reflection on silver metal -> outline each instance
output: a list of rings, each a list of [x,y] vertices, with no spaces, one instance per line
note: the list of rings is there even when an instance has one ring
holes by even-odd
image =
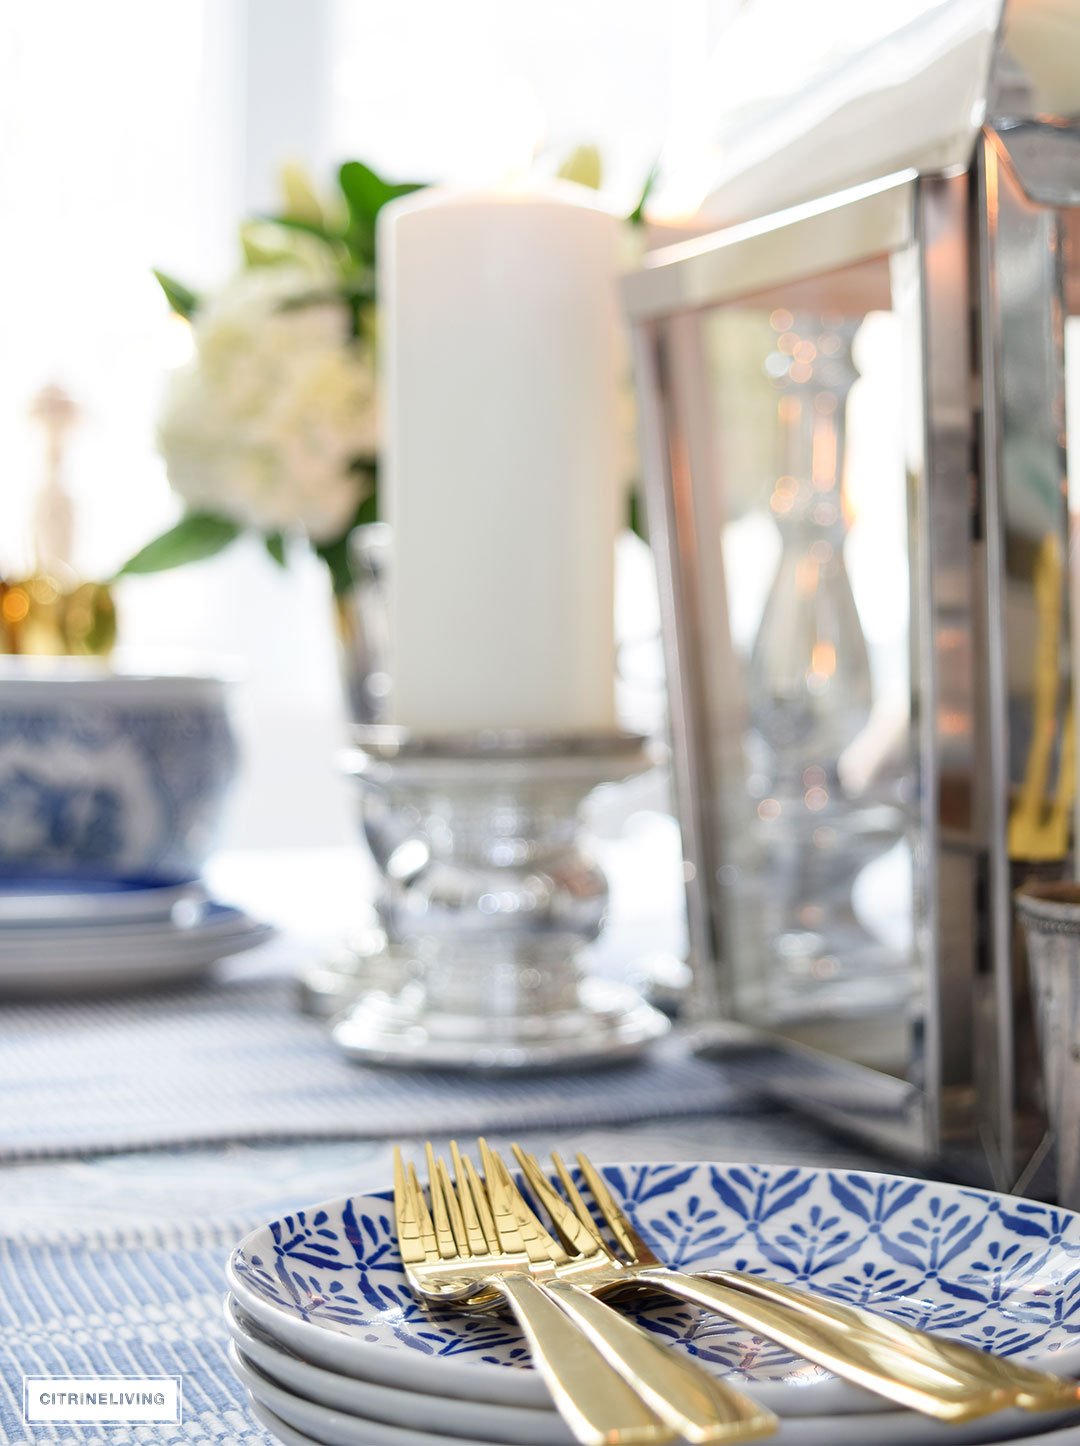
[[[388,955],[385,934],[373,912],[368,927],[354,932],[336,947],[305,968],[298,978],[297,1002],[303,1012],[322,1019],[332,1019],[363,994],[375,990],[394,990],[401,986],[400,971]]]
[[[1028,200],[999,138],[989,132],[980,139],[975,165],[981,368],[992,383],[983,392],[981,445],[987,602],[985,752],[990,787],[985,804],[991,842],[987,868],[987,944],[995,997],[982,1008],[995,1025],[983,1042],[979,1096],[987,1110],[981,1123],[997,1145],[1003,1178],[1017,1157],[1037,1145],[1021,1115],[1035,1111],[1030,1086],[1036,1074],[1024,953],[1017,938],[1011,904],[1014,888],[1032,873],[1062,872],[1070,850],[1075,780],[1067,585],[1068,532],[1066,510],[1063,223],[1059,212]]]
[[[975,64],[1001,6],[966,6],[973,46],[950,52],[959,94],[981,97],[989,123],[972,125],[946,176],[923,158],[918,171],[885,174],[898,161],[897,136],[871,131],[854,151],[880,160],[882,171],[845,174],[846,190],[808,200],[792,179],[788,154],[756,173],[774,178],[771,213],[654,253],[624,288],[634,336],[650,533],[657,553],[671,701],[675,776],[683,834],[699,1016],[752,1028],[762,1078],[783,1095],[897,1150],[927,1157],[947,1151],[1004,1189],[1019,1179],[1042,1136],[1024,955],[1012,914],[1012,892],[1026,877],[1059,877],[1069,869],[1075,777],[1067,584],[1063,322],[1080,308],[1080,89],[1073,64],[1055,61],[1053,35],[1080,36],[1080,0],[1052,7],[1009,5],[988,65]],[[840,780],[849,797],[902,810],[909,858],[907,980],[901,997],[869,999],[869,975],[839,991],[822,977],[817,1011],[769,996],[784,941],[747,906],[755,891],[768,890],[778,861],[751,857],[746,798],[760,798],[758,817],[782,819],[793,811],[755,762],[754,589],[742,561],[751,542],[766,554],[789,499],[815,480],[768,449],[783,431],[781,390],[753,338],[772,326],[794,357],[804,315],[844,330],[893,338],[888,404],[879,406],[877,453],[864,448],[853,516],[887,548],[903,526],[895,498],[906,492],[907,546],[894,612],[908,611],[906,705],[895,711],[877,682],[862,752],[881,734],[888,743],[857,783]],[[945,0],[895,43],[911,47],[964,6]],[[807,566],[791,582],[811,611],[821,599]],[[914,81],[897,99],[909,115],[922,95]],[[904,420],[891,451],[884,420],[900,411]],[[821,471],[817,491],[849,488]],[[873,591],[864,564],[860,609]]]
[[[1037,1028],[1042,1058],[1042,1076],[1048,1115],[1056,1149],[1058,1202],[1069,1209],[1080,1209],[1080,884],[1027,885],[1017,893],[1016,906],[1025,930],[1028,954],[1033,980]]]
[[[825,270],[833,270],[895,250],[911,239],[914,223],[915,172],[909,170],[890,175],[826,198],[659,250],[646,257],[642,271],[628,276],[624,282],[626,305],[633,320],[641,321],[733,301],[779,284],[788,285],[800,276],[812,277]]]
[[[577,809],[593,788],[631,776],[651,766],[645,740],[637,735],[554,737],[524,734],[415,739],[391,727],[356,730],[357,747],[345,764],[360,786],[362,829],[380,874],[379,914],[385,942],[361,968],[382,970],[398,987],[373,987],[354,1002],[333,1029],[335,1040],[349,1056],[365,1062],[487,1070],[535,1069],[612,1062],[636,1053],[668,1030],[668,1020],[631,989],[585,977],[584,951],[603,929],[608,892],[603,874],[583,849],[578,836]]]
[[[729,896],[728,912],[741,917],[738,940],[746,977],[741,990],[745,1010],[774,1023],[847,1014],[869,995],[880,1005],[882,992],[903,1009],[910,989],[906,957],[877,938],[862,922],[850,899],[867,865],[893,848],[905,833],[905,811],[889,797],[854,795],[843,780],[844,760],[868,728],[873,702],[870,657],[845,560],[850,518],[845,498],[847,400],[858,375],[851,353],[857,322],[786,311],[774,324],[764,367],[775,391],[778,476],[768,478],[765,496],[780,537],[779,557],[747,660],[744,746],[748,772],[741,791],[743,851],[727,855],[740,872],[743,887]]]
[[[1010,122],[1080,115],[1080,86],[1075,58],[1080,51],[1080,9],[1073,0],[914,0],[901,6],[862,6],[856,23],[846,0],[816,0],[812,31],[779,37],[783,19],[769,11],[784,6],[784,0],[758,0],[723,34],[711,75],[718,104],[701,147],[715,158],[703,212],[714,227],[777,210],[908,166],[924,174],[946,174],[967,168],[982,124],[1003,131]],[[727,95],[738,95],[737,104],[724,108]]]
[[[373,523],[355,528],[348,539],[349,565],[353,580],[350,589],[338,599],[339,642],[348,711],[352,722],[361,725],[377,724],[386,716],[390,691],[388,621],[386,599],[387,573],[390,551],[390,527],[384,523]]]

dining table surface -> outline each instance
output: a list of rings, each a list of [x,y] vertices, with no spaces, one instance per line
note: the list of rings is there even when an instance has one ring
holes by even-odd
[[[339,1195],[388,1188],[393,1143],[487,1131],[496,1146],[518,1140],[537,1153],[583,1149],[599,1162],[729,1160],[913,1172],[755,1093],[714,1060],[684,1060],[670,1042],[650,1066],[509,1085],[357,1068],[339,1057],[322,1024],[295,1009],[295,976],[341,942],[370,909],[370,870],[358,848],[236,852],[215,858],[207,876],[212,890],[278,927],[274,942],[225,966],[215,982],[140,996],[0,1004],[0,1440],[10,1446],[47,1441],[170,1443],[269,1442],[227,1361],[223,1271],[230,1249],[246,1232],[280,1213]],[[685,946],[677,834],[670,820],[654,819],[601,849],[613,885],[606,965],[667,979]],[[27,1425],[22,1414],[24,1375],[181,1375],[182,1425]]]

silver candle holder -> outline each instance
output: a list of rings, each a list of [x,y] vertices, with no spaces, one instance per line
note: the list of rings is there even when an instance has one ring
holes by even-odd
[[[373,947],[346,972],[358,993],[333,1026],[334,1039],[348,1056],[367,1063],[488,1070],[555,1068],[608,1062],[634,1055],[668,1030],[668,1020],[629,986],[588,976],[582,954],[603,930],[608,897],[607,879],[580,843],[579,808],[594,789],[644,771],[652,764],[643,736],[619,733],[566,737],[501,732],[449,739],[411,737],[398,728],[374,726],[359,729],[345,766],[359,785],[362,829],[379,872],[378,931]]]

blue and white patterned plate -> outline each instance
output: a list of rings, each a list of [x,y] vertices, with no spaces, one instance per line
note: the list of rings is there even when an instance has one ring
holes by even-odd
[[[13,871],[0,878],[0,929],[55,928],[59,927],[82,928],[170,919],[178,906],[202,904],[206,891],[197,879],[162,881],[151,879],[86,878],[62,875],[51,877]]]
[[[1047,1205],[964,1187],[887,1175],[796,1167],[698,1163],[605,1166],[604,1175],[643,1236],[669,1264],[692,1271],[722,1265],[814,1289],[979,1346],[1068,1373],[1080,1369],[1080,1216]],[[244,1309],[270,1334],[301,1356],[330,1370],[440,1395],[542,1406],[550,1403],[513,1321],[496,1315],[429,1314],[405,1281],[396,1245],[390,1194],[339,1199],[288,1215],[253,1232],[235,1249],[228,1264],[229,1283]],[[753,1385],[756,1397],[789,1415],[865,1411],[867,1394],[714,1316],[657,1296],[636,1313],[641,1325],[722,1375]]]

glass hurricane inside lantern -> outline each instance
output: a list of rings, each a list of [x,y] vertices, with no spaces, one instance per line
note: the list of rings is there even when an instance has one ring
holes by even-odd
[[[895,843],[903,830],[902,812],[890,803],[852,794],[843,784],[843,756],[871,720],[872,682],[868,649],[845,564],[845,543],[849,522],[844,495],[845,419],[848,394],[858,375],[851,357],[856,321],[775,313],[776,345],[764,363],[777,391],[777,472],[769,487],[768,506],[780,534],[780,556],[751,652],[747,676],[747,789],[751,802],[752,907],[758,918],[754,934],[766,954],[758,983],[772,1018],[860,1006],[863,989],[879,990],[881,971],[896,968],[895,953],[866,930],[853,909],[852,890],[860,872]]]

